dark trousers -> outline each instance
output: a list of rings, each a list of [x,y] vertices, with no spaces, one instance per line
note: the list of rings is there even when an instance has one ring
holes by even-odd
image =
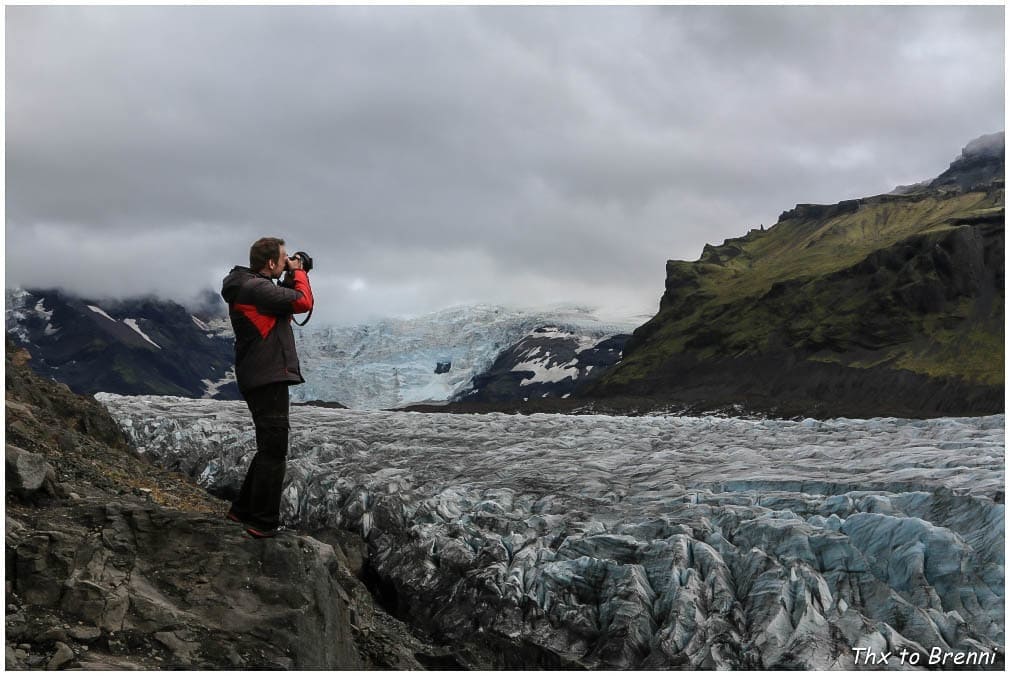
[[[245,400],[251,412],[255,427],[257,451],[248,469],[239,495],[232,505],[232,511],[249,525],[263,529],[276,528],[279,524],[280,505],[288,444],[289,420],[289,406],[288,383],[280,382],[257,387],[245,393]]]

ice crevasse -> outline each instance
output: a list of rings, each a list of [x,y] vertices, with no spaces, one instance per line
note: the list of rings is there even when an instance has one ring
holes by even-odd
[[[798,421],[669,416],[449,415],[294,407],[283,507],[284,520],[301,528],[335,526],[357,530],[367,538],[373,567],[396,591],[400,610],[441,638],[466,642],[475,636],[551,656],[559,664],[599,667],[774,668],[834,669],[855,667],[856,649],[918,656],[925,667],[932,651],[975,656],[981,666],[1001,666],[1004,641],[1004,417]],[[98,394],[138,449],[163,466],[184,471],[219,494],[236,490],[256,447],[244,403],[162,397],[130,397]]]

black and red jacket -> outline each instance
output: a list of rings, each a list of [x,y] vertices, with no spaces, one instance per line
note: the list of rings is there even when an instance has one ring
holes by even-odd
[[[294,270],[292,288],[286,285],[276,285],[269,277],[242,266],[235,266],[224,280],[221,295],[228,304],[235,337],[236,380],[242,394],[258,386],[280,382],[296,384],[305,382],[301,375],[291,323],[294,314],[306,312],[313,308],[313,298],[307,274],[301,270]]]

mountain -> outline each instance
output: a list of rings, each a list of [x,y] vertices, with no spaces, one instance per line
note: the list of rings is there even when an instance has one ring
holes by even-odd
[[[898,416],[973,415],[1001,412],[1004,408],[1004,151],[1002,133],[974,140],[939,178],[894,193],[824,205],[801,204],[782,214],[775,225],[714,246],[706,245],[698,261],[669,260],[659,313],[635,331],[626,345],[623,360],[583,393],[592,398],[636,397],[657,406],[674,402],[696,408],[739,407],[785,415],[854,416],[894,415]]]
[[[391,408],[421,403],[443,403],[462,395],[477,400],[506,390],[497,385],[502,376],[509,354],[515,355],[520,343],[533,345],[525,341],[551,340],[564,345],[565,363],[570,362],[576,349],[587,350],[614,336],[631,330],[636,324],[635,320],[602,321],[585,308],[559,306],[530,309],[520,309],[492,305],[457,306],[411,319],[388,319],[357,326],[296,328],[296,340],[306,384],[292,389],[292,401],[338,401],[352,408]],[[542,381],[556,377],[559,371],[533,373],[534,369],[563,368],[553,361],[528,368],[522,377]],[[587,355],[579,373],[588,373],[590,365],[607,361]],[[559,397],[572,381],[553,387]],[[544,387],[536,390],[538,397],[552,387]]]
[[[599,344],[633,328],[640,320],[601,321],[587,308],[557,306],[529,309],[481,305],[455,307],[410,319],[387,319],[356,326],[295,326],[299,356],[306,383],[291,389],[292,402],[370,408],[389,408],[419,403],[444,403],[465,393],[469,401],[493,400],[502,396],[564,396],[578,383],[590,380],[619,358],[622,341]],[[239,399],[233,368],[233,336],[220,296],[207,292],[189,309],[169,300],[150,298],[118,300],[83,299],[61,290],[7,290],[6,334],[30,352],[32,368],[40,374],[66,384],[79,393],[155,394],[226,399]],[[514,391],[505,384],[521,374],[508,374],[523,362],[509,359],[518,354],[517,342],[527,347],[550,344],[540,363],[532,356],[527,366],[544,372],[523,371]],[[558,378],[556,368],[578,378]],[[563,367],[574,358],[577,364]]]
[[[948,169],[936,178],[908,186],[899,186],[890,194],[906,194],[930,189],[944,191],[969,191],[976,186],[983,189],[994,182],[1004,180],[1005,152],[1005,136],[1004,131],[979,137],[972,141],[963,148],[960,156],[953,161]]]
[[[964,192],[982,189],[995,182],[1004,181],[1005,153],[1005,138],[1004,131],[980,137],[972,141],[962,150],[962,154],[938,177],[929,183],[930,188],[938,190],[950,190]]]
[[[631,335],[619,334],[598,342],[598,336],[585,336],[553,326],[541,326],[501,353],[489,369],[473,377],[470,387],[453,397],[454,402],[511,402],[552,397],[567,398],[579,387],[598,378],[622,357],[624,344]]]
[[[66,384],[77,393],[90,394],[103,391],[125,394],[161,394],[192,397],[238,398],[238,391],[233,378],[233,343],[227,318],[206,299],[195,313],[174,302],[151,298],[136,298],[123,300],[83,299],[61,290],[13,289],[6,292],[6,335],[31,353],[31,367],[39,374]]]

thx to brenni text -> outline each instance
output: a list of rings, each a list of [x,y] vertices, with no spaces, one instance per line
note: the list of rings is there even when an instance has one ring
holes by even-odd
[[[870,648],[862,648],[858,647],[854,649],[854,665],[870,665],[889,666],[893,664],[933,666],[958,665],[995,665],[996,653],[987,651],[946,651],[939,647],[934,647],[926,654],[904,648],[899,651],[878,652]]]

